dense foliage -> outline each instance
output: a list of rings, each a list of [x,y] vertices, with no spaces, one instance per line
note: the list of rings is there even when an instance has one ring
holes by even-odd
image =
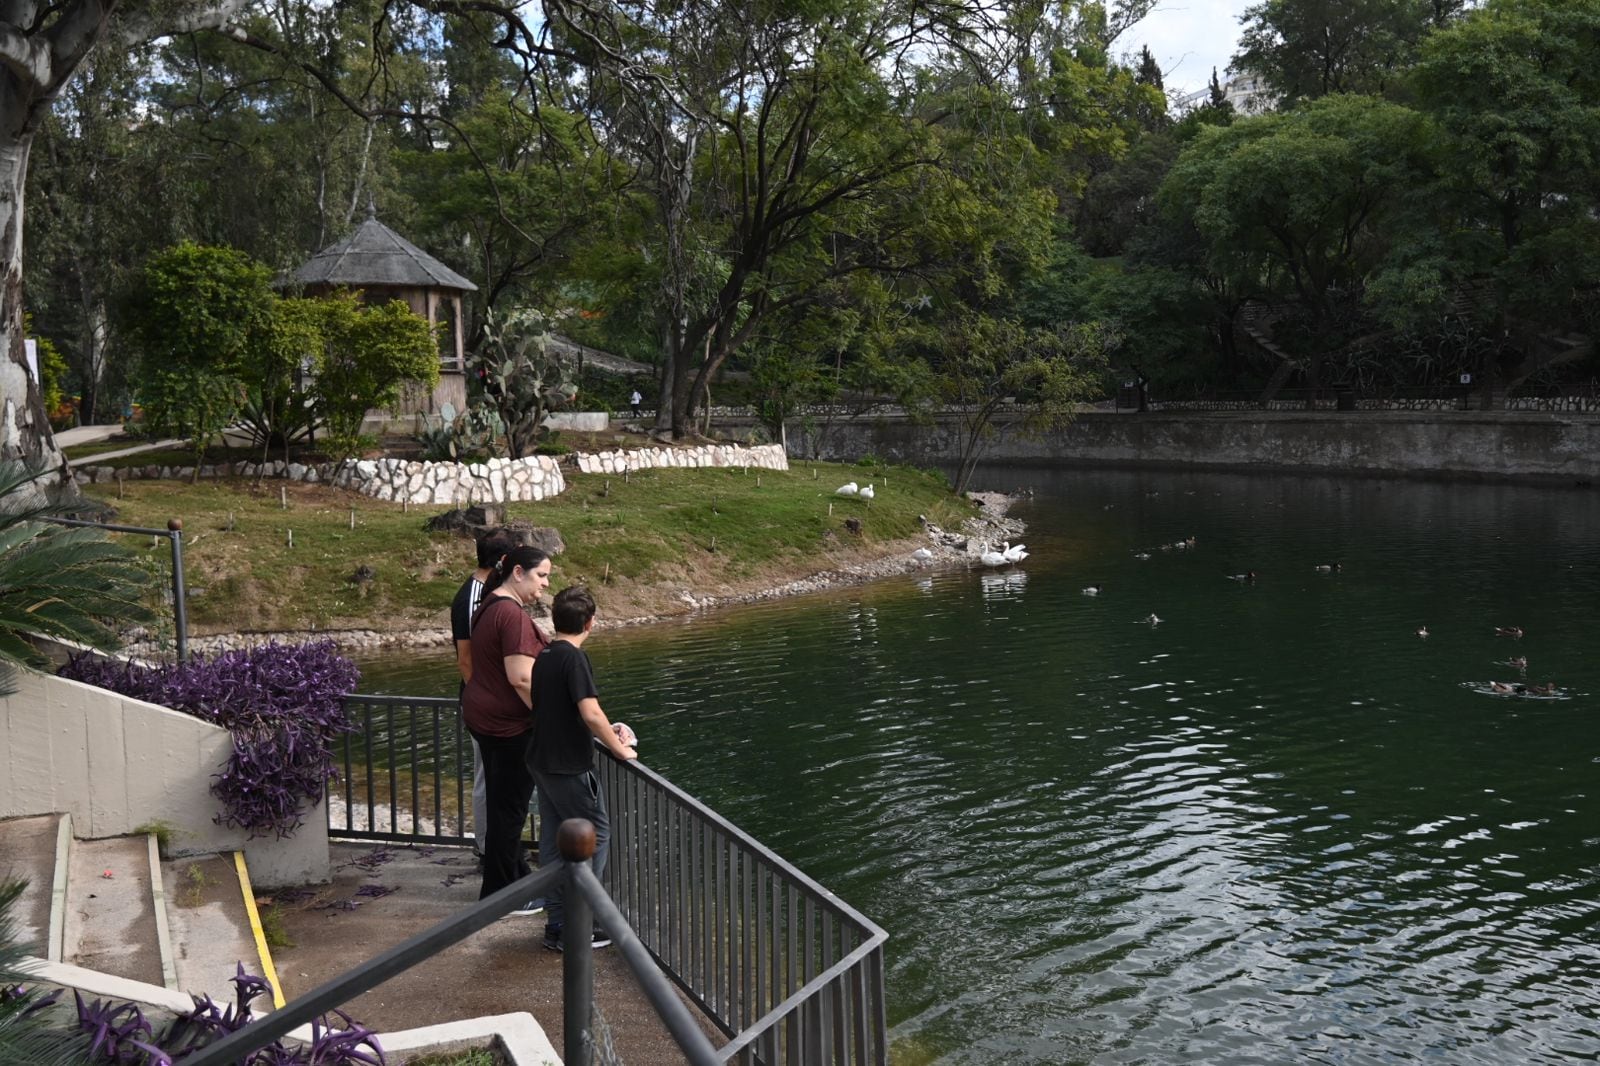
[[[331,641],[294,645],[274,643],[177,664],[149,666],[86,656],[75,658],[60,670],[62,676],[193,715],[231,730],[234,750],[227,764],[214,778],[212,790],[224,804],[216,822],[246,829],[254,836],[272,833],[285,838],[303,823],[308,807],[319,802],[335,771],[333,743],[351,729],[342,698],[354,690],[360,674],[354,664],[337,654]]]
[[[22,882],[0,882],[0,1061],[38,1066],[102,1066],[174,1066],[253,1022],[252,1003],[271,990],[262,977],[246,973],[241,962],[232,981],[235,987],[235,1002],[221,1007],[207,993],[194,998],[194,1008],[164,1020],[150,1017],[137,1003],[85,998],[74,989],[75,1027],[63,1033],[54,1010],[63,993],[59,989],[48,994],[15,982],[22,976],[14,965],[6,965],[5,955],[14,949],[7,910],[23,888]],[[327,1016],[313,1021],[311,1042],[304,1045],[275,1041],[241,1061],[244,1066],[382,1066],[386,1061],[376,1035],[341,1011],[332,1012],[341,1023],[335,1027]]]
[[[60,508],[44,504],[24,492],[40,475],[14,463],[0,463],[0,696],[11,692],[12,671],[16,666],[43,667],[49,662],[27,639],[33,633],[109,650],[117,645],[118,628],[148,620],[152,615],[144,600],[151,579],[126,548],[115,544],[105,532],[94,528],[62,526],[46,520],[62,513]]]
[[[387,222],[476,282],[465,333],[491,364],[504,344],[495,321],[535,308],[558,333],[655,365],[658,431],[692,435],[725,367],[755,374],[752,391],[772,421],[804,401],[947,396],[962,372],[949,347],[917,340],[984,321],[1017,330],[1094,330],[1121,338],[1091,394],[1139,368],[1164,391],[1286,383],[1379,387],[1453,383],[1462,371],[1502,388],[1593,379],[1600,296],[1600,0],[1261,0],[1247,8],[1234,70],[1265,87],[1251,113],[1235,114],[1219,80],[1196,107],[1174,107],[1154,56],[1119,54],[1120,36],[1150,5],[1093,1],[925,6],[912,0],[844,0],[764,6],[758,18],[715,0],[661,6],[551,0],[522,6],[356,3],[243,5],[222,30],[200,29],[96,58],[42,129],[31,181],[37,217],[27,280],[40,331],[58,342],[86,399],[126,390],[104,310],[152,251],[185,239],[238,248],[280,271],[349,230],[370,198]],[[259,349],[244,411],[275,440],[300,431],[290,383],[305,341],[283,317]],[[200,387],[171,398],[203,407],[211,394]],[[134,379],[161,399],[159,375]]]
[[[438,381],[439,363],[433,328],[402,301],[365,302],[348,292],[319,299],[279,298],[271,286],[271,271],[235,248],[202,246],[186,241],[155,254],[135,278],[119,317],[139,353],[133,380],[154,429],[191,438],[198,466],[209,443],[240,418],[264,449],[321,430],[323,448],[335,458],[351,456],[361,444],[360,427],[368,410],[393,404],[408,385],[430,388]]]

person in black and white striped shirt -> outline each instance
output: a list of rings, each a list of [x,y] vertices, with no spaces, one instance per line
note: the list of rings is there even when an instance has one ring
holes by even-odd
[[[500,559],[519,544],[519,538],[509,530],[494,528],[478,539],[476,550],[477,568],[456,594],[451,607],[451,628],[463,690],[471,675],[470,632],[482,598],[485,582]],[[475,738],[472,742],[474,759],[472,799],[475,851],[481,854],[487,825],[485,780],[481,754]]]

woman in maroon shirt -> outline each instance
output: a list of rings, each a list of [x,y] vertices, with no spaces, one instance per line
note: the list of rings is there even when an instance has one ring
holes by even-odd
[[[485,777],[487,821],[480,900],[532,872],[521,849],[521,836],[534,786],[528,759],[533,738],[531,684],[535,658],[548,642],[534,626],[524,607],[535,603],[548,584],[552,563],[543,552],[525,545],[505,554],[489,579],[471,631],[472,672],[461,699],[465,720],[482,753]]]

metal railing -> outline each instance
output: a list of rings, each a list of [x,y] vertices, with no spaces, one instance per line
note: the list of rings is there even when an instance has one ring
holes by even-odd
[[[437,697],[347,695],[344,707],[354,729],[337,742],[335,757],[340,778],[330,784],[327,804],[330,835],[349,839],[436,844],[470,844],[472,743],[455,699]]]
[[[146,535],[156,538],[166,538],[170,542],[176,654],[180,662],[187,661],[187,618],[183,558],[183,522],[176,518],[169,520],[167,529],[128,526],[92,521],[46,516],[42,520],[65,526],[96,528],[111,532]]]
[[[587,1066],[593,1058],[593,966],[591,930],[595,920],[606,930],[691,1066],[714,1066],[723,1061],[593,873],[590,860],[595,850],[594,827],[586,821],[574,820],[561,825],[562,864],[532,874],[303,995],[184,1060],[185,1066],[230,1066],[345,1004],[351,999],[428,960],[564,881],[567,912],[563,935],[563,1055],[566,1066]]]
[[[736,826],[637,761],[622,763],[600,754],[596,760],[612,829],[605,885],[619,915],[661,969],[729,1039],[715,1060],[753,1066],[888,1063],[883,930]],[[364,695],[345,698],[355,732],[345,736],[340,757],[341,780],[330,789],[329,832],[333,837],[440,844],[462,843],[471,772],[470,744],[455,699]],[[602,905],[601,925],[613,929]]]
[[[613,899],[670,976],[732,1040],[719,1053],[723,1060],[747,1064],[882,1064],[888,1062],[883,950],[887,933],[731,823],[643,765],[600,758],[599,772],[612,824],[611,854],[604,874]]]

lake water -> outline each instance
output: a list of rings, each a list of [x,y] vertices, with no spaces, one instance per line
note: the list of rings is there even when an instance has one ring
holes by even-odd
[[[1455,484],[1186,474],[988,471],[991,488],[1032,487],[1038,495],[1020,507],[1032,556],[1017,570],[928,573],[831,595],[734,610],[641,631],[604,632],[589,644],[608,711],[637,728],[644,760],[785,856],[890,931],[887,982],[896,1063],[1532,1063],[1600,1060],[1600,674],[1595,617],[1600,598],[1600,496],[1587,492]],[[453,693],[450,659],[444,652],[368,664],[368,690]],[[1550,680],[1560,698],[1492,694],[1489,683]],[[1193,549],[1159,549],[1192,535]]]

